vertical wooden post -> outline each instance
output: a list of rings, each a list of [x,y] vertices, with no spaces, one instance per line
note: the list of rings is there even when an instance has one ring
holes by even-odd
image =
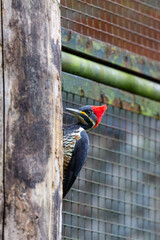
[[[1,2],[0,5],[0,13],[1,11],[0,20],[1,18],[0,25],[0,240],[2,236],[3,222],[3,206],[4,208],[3,199],[3,165],[3,77],[2,60],[2,27],[1,29],[2,23],[2,19]]]
[[[3,0],[3,35],[5,98],[5,152],[4,161],[5,171],[4,175],[5,203],[5,219],[3,233],[3,240],[24,240],[33,239],[40,240],[61,239],[61,215],[62,193],[61,181],[62,179],[62,114],[61,91],[61,50],[60,27],[60,11],[59,6],[56,0]]]

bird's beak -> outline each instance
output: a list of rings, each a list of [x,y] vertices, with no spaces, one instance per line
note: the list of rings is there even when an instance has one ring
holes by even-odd
[[[76,116],[76,117],[82,114],[84,112],[79,111],[78,109],[66,108],[66,110]]]
[[[74,115],[78,120],[80,122],[84,124],[86,124],[86,122],[85,122],[83,117],[88,114],[86,114],[86,113],[77,109],[67,108],[66,109],[66,110]]]

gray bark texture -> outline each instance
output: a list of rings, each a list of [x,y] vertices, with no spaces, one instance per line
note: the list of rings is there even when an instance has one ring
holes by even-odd
[[[0,237],[2,236],[2,232],[3,226],[2,228],[3,216],[3,183],[3,79],[2,62],[2,32],[1,25],[3,24],[0,24]],[[0,12],[1,10],[1,3],[0,5]]]
[[[0,73],[1,80],[0,85],[0,190],[0,207],[2,210],[0,220],[0,233],[3,240],[28,240],[32,239],[41,240],[61,240],[61,234],[62,183],[63,162],[62,139],[62,112],[61,89],[61,43],[60,20],[60,11],[59,6],[56,0],[3,0],[1,3],[1,36],[0,41],[1,51],[0,62],[1,66]]]

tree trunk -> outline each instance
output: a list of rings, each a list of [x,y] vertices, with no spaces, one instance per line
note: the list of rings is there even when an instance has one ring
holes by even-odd
[[[3,79],[2,62],[2,32],[1,25],[3,24],[0,24],[0,238],[1,240],[2,232],[3,212]],[[0,5],[0,12],[1,10],[1,3]],[[1,20],[1,16],[0,18]]]
[[[3,26],[2,30],[4,58],[4,70],[5,94],[5,108],[4,123],[5,138],[3,138],[5,149],[3,156],[4,172],[4,183],[3,185],[5,194],[4,201],[5,205],[4,212],[4,218],[2,224],[2,240],[22,240],[35,239],[40,240],[57,239],[61,239],[61,216],[62,194],[62,123],[61,82],[61,50],[60,27],[60,13],[59,6],[56,0],[3,0]],[[0,131],[2,131],[1,125],[2,121],[0,118]],[[2,100],[2,90],[0,91],[0,97]],[[0,174],[0,187],[2,182]],[[2,148],[0,143],[0,155]],[[2,189],[1,191],[0,200],[2,195]],[[0,166],[2,169],[2,162]]]

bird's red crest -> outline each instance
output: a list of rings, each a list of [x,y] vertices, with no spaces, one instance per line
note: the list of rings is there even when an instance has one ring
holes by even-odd
[[[102,117],[104,113],[107,109],[107,106],[105,105],[101,106],[92,106],[92,109],[95,114],[97,117],[97,124],[93,127],[96,128],[101,121]]]

